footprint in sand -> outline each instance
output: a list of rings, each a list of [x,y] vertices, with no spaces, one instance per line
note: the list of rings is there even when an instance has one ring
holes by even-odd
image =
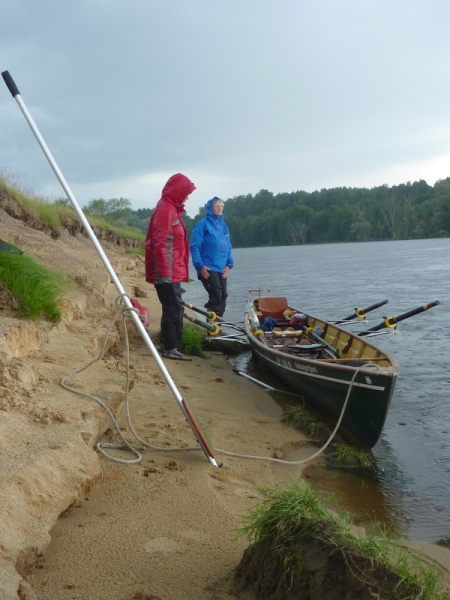
[[[164,537],[159,538],[155,538],[149,541],[145,545],[145,550],[150,553],[159,552],[166,554],[182,549],[182,545],[172,539]]]
[[[145,550],[150,553],[161,552],[165,554],[189,548],[189,541],[196,541],[201,542],[208,539],[209,536],[203,532],[195,530],[190,530],[180,533],[180,536],[186,540],[186,543],[180,543],[173,539],[165,537],[155,538],[149,541],[145,545]]]

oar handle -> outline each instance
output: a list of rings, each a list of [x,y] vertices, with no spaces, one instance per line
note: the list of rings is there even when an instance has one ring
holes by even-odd
[[[220,322],[223,320],[217,317],[216,317],[215,313],[209,312],[207,312],[196,307],[191,304],[187,303],[183,301],[182,304],[186,307],[202,315],[207,317],[207,318],[212,320],[216,320]]]
[[[425,304],[415,309],[411,310],[396,317],[392,316],[386,317],[383,322],[359,334],[360,336],[372,332],[378,331],[386,327],[389,328],[395,328],[396,324],[406,319],[426,311],[440,304],[438,300],[430,303]]]
[[[206,329],[211,332],[215,332],[215,326],[212,324],[210,324],[195,318],[190,315],[186,313],[183,313],[183,317],[187,320],[201,327]]]
[[[2,76],[10,92],[14,99],[17,95],[21,95],[18,88],[9,72],[10,71],[5,70],[7,71],[2,72]]]
[[[438,305],[439,305],[439,301],[436,301],[429,303],[422,306],[416,309],[414,309],[405,313],[395,318],[395,322],[397,323],[401,321],[417,314],[419,314],[428,310]]]
[[[236,367],[234,367],[232,371],[236,373],[263,387],[268,391],[277,391],[272,387],[254,378],[240,370]]]
[[[355,308],[355,312],[351,315],[342,320],[337,322],[336,324],[342,323],[342,322],[350,320],[357,318],[365,318],[366,314],[388,303],[388,299],[381,301],[370,306],[366,308]]]

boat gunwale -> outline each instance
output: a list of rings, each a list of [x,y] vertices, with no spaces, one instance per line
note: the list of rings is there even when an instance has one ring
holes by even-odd
[[[270,370],[299,394],[310,401],[316,406],[330,414],[334,419],[338,419],[346,398],[350,399],[340,427],[350,438],[366,448],[373,448],[379,441],[386,419],[400,368],[399,363],[388,353],[361,337],[362,347],[367,346],[387,362],[387,366],[380,366],[375,362],[370,362],[370,357],[347,357],[350,363],[359,361],[363,364],[341,364],[333,361],[321,360],[316,357],[307,358],[301,355],[283,352],[262,341],[251,325],[248,312],[244,317],[244,329],[253,352]],[[348,336],[348,340],[360,337],[341,327],[305,313],[309,320],[309,324],[318,322],[329,325]],[[333,341],[339,343],[339,336],[334,335]],[[302,312],[292,308],[288,305],[287,310]],[[346,396],[353,388],[354,392],[350,397]],[[285,324],[279,319],[280,326]]]
[[[352,358],[344,359],[349,361],[367,361],[367,366],[348,365],[333,361],[333,359],[327,360],[321,360],[317,358],[310,358],[284,352],[270,346],[261,342],[259,338],[253,334],[253,330],[250,324],[248,314],[244,314],[244,327],[246,331],[247,337],[260,347],[266,349],[270,352],[289,360],[310,365],[322,365],[323,368],[336,370],[353,372],[357,367],[362,373],[394,375],[398,375],[400,371],[400,366],[397,360],[387,352],[356,334],[350,332],[342,327],[310,314],[292,307],[288,306],[288,309],[297,312],[301,312],[306,315],[308,319],[321,322],[335,328],[339,331],[353,338],[357,338],[363,342],[363,344],[373,349],[382,355],[381,360],[385,360],[390,364],[386,366],[377,365],[376,371],[370,366],[378,363],[381,357],[371,357],[378,360],[370,363],[371,358],[356,357]]]

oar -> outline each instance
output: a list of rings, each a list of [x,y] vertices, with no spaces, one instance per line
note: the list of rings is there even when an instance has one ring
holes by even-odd
[[[386,317],[382,323],[362,332],[357,333],[358,336],[363,336],[373,332],[378,331],[386,327],[389,328],[395,328],[398,323],[408,318],[426,311],[438,305],[439,305],[439,301],[434,301],[402,314],[396,317],[392,316]]]
[[[235,367],[234,366],[233,371],[233,372],[238,373],[237,374],[246,378],[253,382],[262,387],[267,391],[271,391],[288,394],[293,395],[298,397],[302,397],[300,395],[292,392],[277,389],[270,386],[261,381],[256,379]]]
[[[315,333],[311,327],[302,326],[301,330],[289,331],[272,331],[272,336],[275,338],[284,338],[297,337],[300,335],[300,331],[304,331],[306,335],[320,344],[321,346],[326,347],[336,356],[340,357],[340,351],[327,342],[316,333]]]
[[[248,379],[266,389],[266,391],[277,391],[273,387],[266,384],[248,375],[244,372],[240,370],[236,367],[234,367],[232,371]]]
[[[216,315],[213,311],[207,312],[192,305],[183,301],[182,304],[186,307],[204,316],[210,321],[214,321],[223,322],[223,319],[220,318],[216,316]]]
[[[339,321],[336,321],[333,323],[338,324],[343,323],[350,320],[357,318],[365,318],[366,314],[388,303],[388,300],[386,299],[370,306],[366,308],[355,308],[355,312],[351,315]]]
[[[29,125],[56,176],[61,184],[68,198],[82,223],[87,234],[91,240],[119,294],[123,299],[125,306],[130,309],[130,315],[154,358],[166,381],[207,458],[212,465],[217,466],[213,453],[195,418],[189,408],[186,401],[180,394],[150,338],[122,285],[78,203],[71,191],[64,177],[49,150],[46,144],[23,101],[15,83],[8,71],[3,71],[2,76],[11,94],[16,101]]]
[[[186,313],[183,313],[183,317],[187,320],[203,328],[207,329],[209,335],[210,335],[214,336],[219,334],[220,332],[220,328],[218,324],[207,323],[196,318]]]
[[[303,328],[307,336],[311,338],[317,342],[328,348],[333,354],[339,358],[341,357],[341,351],[337,348],[336,348],[327,342],[316,333],[314,331],[312,328],[303,326]]]

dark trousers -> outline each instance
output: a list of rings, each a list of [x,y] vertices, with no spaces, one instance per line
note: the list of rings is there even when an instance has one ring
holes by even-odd
[[[218,317],[222,317],[225,311],[226,304],[226,300],[228,296],[227,291],[227,278],[224,278],[222,273],[213,271],[209,271],[210,275],[209,279],[205,279],[199,274],[199,278],[207,292],[209,297],[207,303],[204,305],[207,310],[215,312]]]
[[[169,351],[175,349],[182,336],[183,326],[183,320],[184,308],[182,303],[181,288],[181,282],[171,283],[155,284],[155,288],[162,307],[161,330],[160,339],[163,349]]]

